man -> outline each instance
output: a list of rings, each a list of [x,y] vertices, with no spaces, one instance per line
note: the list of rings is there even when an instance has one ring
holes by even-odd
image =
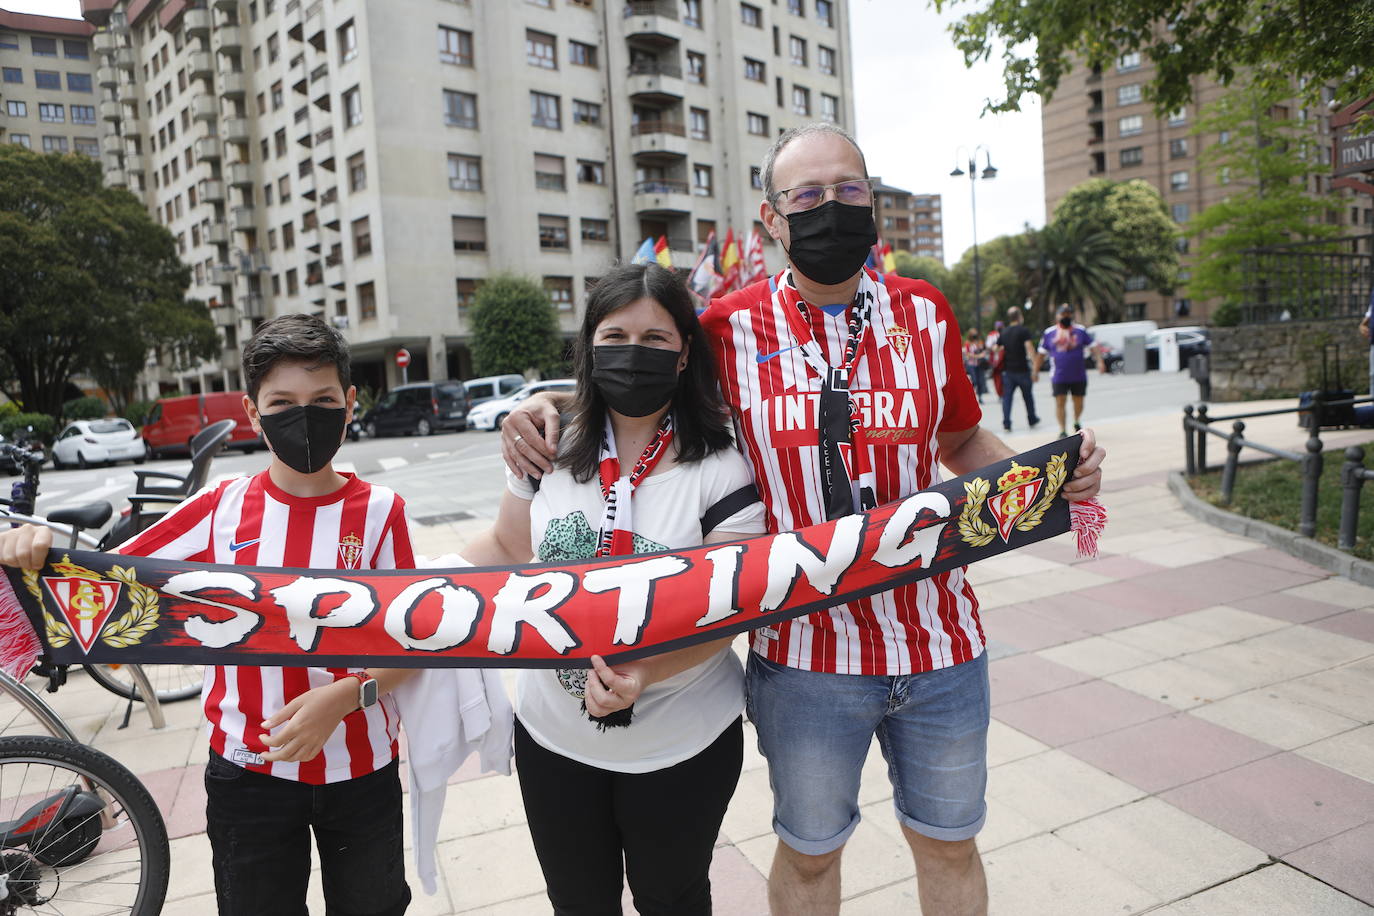
[[[1074,431],[1080,430],[1087,383],[1086,350],[1094,341],[1092,334],[1083,326],[1074,323],[1074,312],[1071,306],[1064,304],[1058,308],[1056,324],[1044,330],[1036,358],[1036,370],[1040,367],[1042,358],[1048,356],[1052,363],[1052,391],[1056,404],[1056,416],[1060,429],[1060,439],[1068,435],[1066,423],[1066,398],[1071,395],[1073,400]]]
[[[1012,406],[1016,391],[1021,389],[1029,427],[1033,429],[1040,423],[1035,406],[1032,385],[1038,381],[1038,362],[1031,332],[1024,326],[1021,309],[1014,306],[1007,311],[1008,324],[999,336],[998,345],[1002,369],[1002,392],[1003,430],[1012,431],[1011,416]]]
[[[790,130],[779,137],[764,159],[761,221],[788,254],[789,267],[776,276],[714,301],[702,321],[718,357],[721,388],[769,515],[769,531],[793,530],[903,497],[938,480],[937,460],[958,474],[1010,456],[1013,450],[978,425],[981,412],[962,366],[959,328],[944,298],[930,284],[862,269],[876,236],[871,185],[862,153],[847,132],[827,122]],[[986,658],[975,598],[960,569],[904,587],[753,633],[746,697],[775,793],[774,824],[780,839],[769,878],[770,909],[776,914],[834,914],[840,904],[840,856],[857,822],[860,771],[875,734],[889,762],[899,820],[915,861],[922,912],[927,916],[986,913],[986,884],[974,837],[983,823],[989,705]],[[548,470],[556,441],[557,412],[547,399],[514,411],[503,425],[503,452],[516,473]],[[1083,499],[1099,491],[1103,453],[1088,431],[1076,477],[1064,489],[1071,499]]]
[[[1359,331],[1369,344],[1369,376],[1370,386],[1369,393],[1374,396],[1374,337],[1371,333],[1371,321],[1374,317],[1374,288],[1372,288],[1366,312],[1359,325]]]

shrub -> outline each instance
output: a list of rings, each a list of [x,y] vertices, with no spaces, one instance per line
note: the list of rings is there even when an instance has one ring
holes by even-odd
[[[1238,326],[1241,322],[1241,309],[1235,302],[1226,302],[1216,308],[1211,315],[1210,322],[1214,327],[1231,327]]]
[[[67,421],[100,419],[106,416],[108,410],[104,401],[97,397],[88,397],[70,400],[64,403],[62,410],[62,416]]]
[[[0,434],[13,441],[18,436],[22,437],[27,431],[28,427],[32,427],[32,435],[46,445],[51,444],[57,432],[58,422],[54,417],[45,414],[33,413],[19,413],[0,419]]]
[[[152,409],[156,402],[154,401],[133,401],[126,406],[122,415],[126,419],[136,427],[141,427],[145,423],[147,415]]]

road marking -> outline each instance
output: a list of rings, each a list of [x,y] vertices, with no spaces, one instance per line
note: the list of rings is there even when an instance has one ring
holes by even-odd
[[[55,509],[68,508],[102,500],[106,495],[111,494],[124,488],[125,484],[115,484],[101,487],[81,494],[81,499],[74,501],[67,501],[55,506],[47,505],[43,506],[45,514]]]
[[[334,462],[333,465],[334,470],[339,473],[356,473],[356,465],[352,462]]]
[[[410,463],[407,459],[398,457],[384,457],[379,459],[379,465],[383,471],[390,471],[405,466]]]
[[[452,453],[448,451],[442,451],[438,452],[434,452],[426,454],[426,458],[432,460],[447,457]]]

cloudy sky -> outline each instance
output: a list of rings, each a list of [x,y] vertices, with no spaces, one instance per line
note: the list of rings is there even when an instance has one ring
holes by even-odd
[[[982,241],[1044,222],[1042,153],[1039,102],[1031,99],[1021,113],[981,116],[985,100],[1001,89],[1001,68],[994,62],[967,69],[953,45],[946,26],[956,17],[937,14],[920,0],[850,0],[853,68],[858,139],[865,150],[871,172],[888,183],[914,192],[942,194],[945,220],[945,258],[952,265],[972,242],[969,179],[949,177],[957,159],[958,147],[987,146],[999,173],[995,181],[978,180],[978,237]],[[9,10],[79,17],[79,0],[0,0]]]

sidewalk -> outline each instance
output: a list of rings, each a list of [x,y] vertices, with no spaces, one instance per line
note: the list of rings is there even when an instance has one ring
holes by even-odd
[[[1183,467],[1180,416],[1171,414],[1098,425],[1108,455],[1105,499],[1111,515],[1100,559],[1079,562],[1063,537],[972,566],[990,646],[993,699],[987,825],[980,837],[995,913],[1022,916],[1155,912],[1185,916],[1373,913],[1374,903],[1374,592],[1247,539],[1219,533],[1182,512],[1164,484],[1167,471]],[[168,728],[153,732],[138,709],[128,730],[115,730],[124,710],[80,675],[53,700],[83,735],[136,771],[160,801],[173,841],[173,875],[166,913],[199,916],[214,911],[209,846],[204,834],[200,714],[195,701],[168,706]],[[418,894],[410,913],[542,914],[548,911],[515,780],[465,770],[454,780],[441,833],[441,888],[434,898]],[[917,913],[912,864],[895,821],[884,762],[874,747],[864,775],[862,821],[849,844],[843,863],[844,914]],[[748,735],[743,775],[723,828],[712,869],[717,913],[766,913],[766,876],[775,844],[766,767]],[[457,548],[481,520],[418,530],[417,550],[433,555]],[[1303,437],[1289,416],[1253,422],[1246,433],[1270,444],[1301,450]],[[1021,433],[1008,439],[1018,449],[1037,445],[1041,436]],[[1347,443],[1344,436],[1328,438],[1328,450]]]

